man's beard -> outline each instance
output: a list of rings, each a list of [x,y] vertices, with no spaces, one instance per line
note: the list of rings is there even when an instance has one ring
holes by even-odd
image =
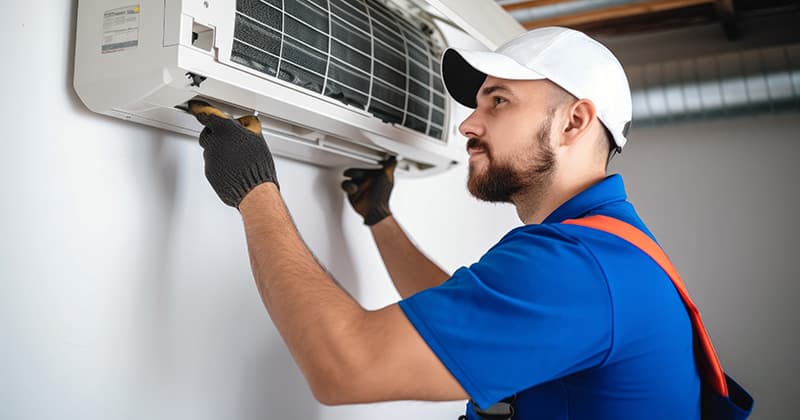
[[[482,201],[512,203],[513,196],[523,193],[539,202],[551,183],[556,162],[554,154],[550,145],[550,131],[553,115],[551,114],[543,123],[541,128],[537,134],[538,146],[523,152],[523,156],[517,159],[517,162],[496,162],[493,158],[490,150],[483,144],[483,149],[488,162],[486,170],[479,174],[470,166],[468,182],[468,189],[472,195]],[[481,141],[477,139],[469,139],[473,146],[481,146]],[[514,166],[523,168],[517,170]]]

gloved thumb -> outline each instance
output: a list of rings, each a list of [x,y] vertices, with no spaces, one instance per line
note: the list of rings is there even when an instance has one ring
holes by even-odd
[[[238,120],[241,125],[245,128],[261,137],[262,135],[262,127],[260,121],[256,116],[252,115],[248,115],[239,118]]]
[[[357,193],[359,189],[358,185],[354,182],[350,180],[344,180],[341,185],[342,189],[346,192],[347,195],[351,196],[356,193]]]

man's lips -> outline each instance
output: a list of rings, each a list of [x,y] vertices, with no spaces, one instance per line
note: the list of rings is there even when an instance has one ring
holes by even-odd
[[[485,153],[487,152],[482,148],[478,148],[474,147],[472,148],[468,148],[467,151],[470,157],[480,154]]]
[[[476,138],[470,138],[467,143],[466,147],[468,155],[471,157],[488,151],[482,141]]]

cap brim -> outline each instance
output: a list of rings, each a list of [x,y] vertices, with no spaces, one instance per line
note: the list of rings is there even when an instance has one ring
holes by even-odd
[[[476,96],[487,75],[503,79],[518,80],[536,80],[545,79],[546,77],[524,66],[508,56],[494,52],[465,50],[452,48],[448,48],[443,54],[441,71],[445,87],[451,97],[461,104],[470,108],[477,107]]]

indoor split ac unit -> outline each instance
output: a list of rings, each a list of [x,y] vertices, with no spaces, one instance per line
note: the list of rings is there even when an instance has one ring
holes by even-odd
[[[448,168],[464,155],[463,148],[447,147],[451,130],[449,101],[440,77],[439,60],[446,42],[433,19],[439,19],[461,29],[492,48],[522,31],[519,25],[492,0],[422,0],[79,0],[74,85],[79,96],[91,111],[195,136],[203,127],[184,109],[188,100],[202,99],[235,116],[256,113],[260,118],[271,149],[277,155],[331,167],[373,164],[391,155],[398,156],[400,170],[416,174],[432,173]]]

